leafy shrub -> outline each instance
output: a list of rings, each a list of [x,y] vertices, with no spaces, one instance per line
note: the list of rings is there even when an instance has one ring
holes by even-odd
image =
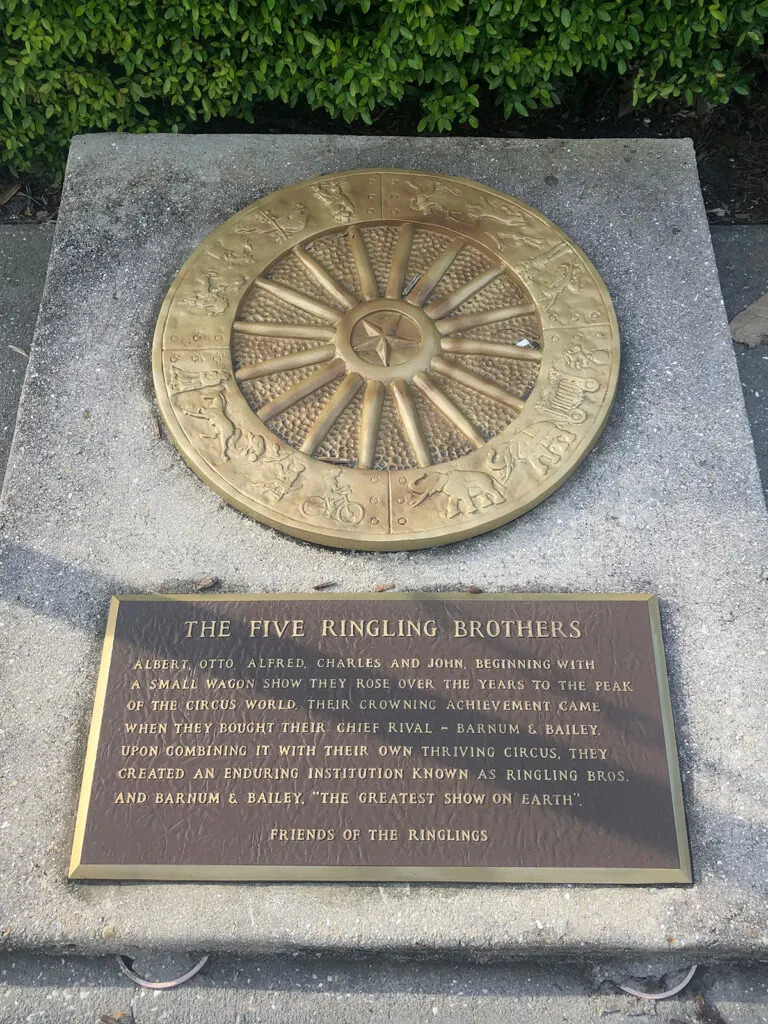
[[[458,125],[477,126],[478,95],[488,95],[502,105],[506,117],[561,102],[575,76],[597,72],[632,80],[636,104],[663,98],[691,104],[698,98],[724,104],[734,92],[748,95],[749,65],[763,47],[768,0],[564,0],[164,0],[0,0],[0,161],[16,171],[58,167],[71,135],[93,130],[176,131],[222,116],[252,121],[257,106],[267,100],[299,101],[343,120],[371,123],[373,112],[417,96],[423,112],[419,130],[446,131]]]

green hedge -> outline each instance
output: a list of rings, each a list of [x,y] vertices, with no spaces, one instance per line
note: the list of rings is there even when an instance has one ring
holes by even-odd
[[[171,0],[162,4],[144,0],[0,0],[0,162],[17,171],[58,168],[71,135],[93,130],[176,131],[220,116],[251,121],[260,103],[271,99],[293,104],[300,100],[348,123],[358,119],[370,124],[374,112],[416,96],[423,112],[419,130],[446,131],[458,125],[478,126],[479,95],[496,99],[507,116],[562,102],[575,76],[597,72],[632,80],[636,103],[672,98],[691,105],[697,97],[723,104],[735,93],[748,94],[749,65],[763,48],[768,2],[689,0],[327,0]]]

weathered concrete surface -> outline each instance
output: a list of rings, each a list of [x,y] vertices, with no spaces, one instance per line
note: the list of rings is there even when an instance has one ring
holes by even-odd
[[[768,560],[765,511],[690,146],[674,141],[531,142],[360,138],[91,136],[75,140],[32,366],[27,382],[5,494],[2,717],[3,783],[0,793],[1,934],[19,946],[99,952],[143,947],[251,952],[296,949],[405,952],[485,957],[630,953],[678,960],[755,955],[768,949],[766,844],[768,773],[762,677]],[[697,881],[691,889],[481,886],[67,884],[64,879],[101,638],[110,593],[189,589],[192,580],[217,575],[224,590],[304,590],[331,579],[350,591],[393,580],[397,589],[459,588],[473,582],[489,590],[655,591],[660,594]],[[587,250],[613,294],[622,331],[624,360],[619,399],[602,441],[573,479],[544,504],[512,526],[455,547],[390,555],[341,553],[298,543],[240,517],[189,472],[166,439],[156,437],[149,360],[152,327],[168,284],[190,251],[218,222],[266,191],[316,173],[361,166],[411,166],[468,176],[518,195],[551,216]]]
[[[534,963],[481,967],[462,964],[404,964],[272,958],[249,962],[229,957],[215,957],[201,973],[181,988],[165,991],[142,990],[120,975],[115,959],[32,957],[17,954],[0,957],[0,1019],[6,1024],[89,1024],[119,1016],[119,1024],[259,1024],[275,1021],[284,1024],[429,1024],[564,1024],[664,1024],[673,1019],[685,1024],[765,1024],[768,1020],[768,966],[755,964],[734,970],[725,964],[699,970],[683,993],[661,1003],[643,1001],[619,991],[616,984],[631,980],[626,968],[612,966],[607,976],[585,965],[563,964],[553,967]],[[191,956],[139,957],[133,967],[143,977],[161,980],[179,976],[195,963]],[[634,984],[658,992],[681,981],[681,972],[672,971],[662,978],[638,964]]]
[[[46,224],[34,226],[6,226],[0,229],[0,487],[2,481],[14,431],[18,401],[27,365],[26,357],[38,312],[53,234],[53,225]]]

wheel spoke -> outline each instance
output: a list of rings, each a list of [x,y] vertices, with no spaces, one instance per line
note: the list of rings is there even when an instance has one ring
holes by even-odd
[[[321,387],[335,380],[346,372],[346,365],[342,359],[335,359],[323,369],[316,372],[280,394],[270,402],[258,410],[257,414],[261,420],[265,422],[276,417],[285,410]]]
[[[443,337],[441,341],[442,352],[453,354],[468,355],[484,355],[502,358],[509,358],[532,362],[541,362],[543,354],[542,349],[528,348],[523,348],[513,345],[456,337]]]
[[[313,349],[309,349],[263,361],[237,370],[235,377],[240,382],[262,377],[284,371],[325,362],[333,358],[337,348],[333,345],[324,345]]]
[[[274,281],[258,277],[254,281],[255,285],[287,303],[303,310],[322,319],[335,323],[341,318],[341,314],[318,300],[311,297],[290,287]]]
[[[301,246],[297,246],[293,251],[309,273],[328,293],[331,297],[345,309],[350,309],[357,303],[357,299],[348,293],[324,266],[320,263]]]
[[[535,312],[535,307],[532,303],[506,307],[461,315],[453,318],[444,318],[436,321],[436,325],[441,334],[446,335],[480,326],[487,325],[521,316],[530,314]]]
[[[392,391],[395,403],[405,434],[420,467],[431,466],[433,462],[419,414],[414,402],[409,386],[405,380],[397,379],[392,382]]]
[[[367,383],[363,399],[358,448],[358,469],[372,469],[374,462],[381,414],[385,393],[385,385],[380,381],[371,380]]]
[[[389,388],[404,439],[412,453],[411,465],[427,468],[434,462],[427,431],[427,423],[455,438],[459,434],[475,450],[486,446],[476,408],[483,395],[518,414],[525,404],[492,369],[468,370],[462,357],[489,357],[541,364],[543,350],[492,340],[499,327],[486,331],[486,339],[469,337],[473,330],[536,313],[532,302],[462,313],[468,307],[499,302],[493,282],[505,275],[504,266],[495,265],[476,273],[456,259],[469,242],[457,235],[432,237],[435,255],[420,275],[413,267],[416,223],[405,219],[393,233],[389,261],[380,287],[368,238],[359,224],[346,227],[345,233],[358,281],[349,286],[332,261],[320,261],[310,241],[296,245],[290,250],[306,274],[303,285],[282,284],[270,275],[256,278],[253,285],[316,320],[308,324],[237,320],[233,330],[264,339],[301,339],[313,346],[283,355],[273,355],[240,367],[234,377],[241,383],[307,367],[307,376],[266,403],[256,414],[266,423],[322,388],[331,396],[321,403],[314,397],[318,411],[300,443],[300,451],[309,457],[324,449],[323,443],[355,409],[357,468],[370,472],[376,464],[386,397]],[[370,379],[366,372],[351,372],[340,355],[338,332],[348,330],[353,351],[362,360],[388,369],[381,379]],[[440,347],[413,362],[430,331],[429,343]],[[466,402],[450,382],[473,392]]]
[[[331,340],[336,333],[334,328],[325,325],[303,324],[281,324],[269,322],[247,321],[236,321],[233,326],[236,331],[259,337],[284,338],[291,338],[313,340]]]
[[[415,305],[423,305],[464,245],[463,239],[456,239],[450,242],[419,279],[405,298]]]
[[[510,394],[499,386],[440,357],[434,357],[430,364],[432,370],[457,383],[461,384],[519,412],[524,406],[524,402],[517,397]]]
[[[451,399],[430,379],[426,373],[419,372],[415,374],[413,382],[431,403],[465,436],[476,449],[483,446],[485,442],[472,423]]]
[[[400,299],[405,282],[405,276],[410,255],[414,228],[413,222],[406,222],[400,228],[396,245],[392,258],[389,277],[385,293],[386,297]]]
[[[503,273],[503,268],[499,267],[488,270],[474,278],[441,300],[436,300],[425,307],[425,312],[434,319],[440,319],[446,316],[497,278]]]
[[[327,435],[333,425],[355,396],[363,382],[362,376],[356,373],[351,373],[342,382],[327,402],[307,434],[299,450],[311,456]]]
[[[362,296],[366,300],[371,300],[379,297],[379,291],[375,276],[363,238],[358,228],[351,228],[348,232],[348,236],[359,279]]]

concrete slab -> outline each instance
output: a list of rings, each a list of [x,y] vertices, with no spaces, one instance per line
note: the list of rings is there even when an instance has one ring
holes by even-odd
[[[14,431],[18,401],[27,367],[27,356],[42,293],[53,235],[53,225],[45,224],[33,226],[5,226],[0,229],[0,486],[2,481]]]
[[[676,141],[532,141],[326,137],[137,137],[104,135],[75,139],[30,374],[27,380],[3,507],[2,786],[0,796],[1,935],[18,946],[98,952],[143,948],[273,952],[285,949],[495,958],[552,954],[664,956],[667,962],[762,953],[767,949],[767,765],[762,673],[768,566],[765,512],[690,144]],[[216,575],[225,590],[304,590],[333,579],[341,590],[370,590],[385,580],[399,589],[460,588],[472,583],[493,591],[656,591],[661,600],[696,880],[690,889],[503,886],[69,884],[64,880],[102,632],[110,593],[188,590],[193,580]],[[190,251],[217,223],[261,194],[312,174],[364,166],[410,166],[476,178],[539,207],[583,246],[609,285],[622,329],[624,362],[617,405],[598,447],[568,485],[511,527],[450,548],[387,555],[339,553],[288,539],[239,516],[185,468],[169,441],[156,435],[149,358],[154,322],[168,284]]]

